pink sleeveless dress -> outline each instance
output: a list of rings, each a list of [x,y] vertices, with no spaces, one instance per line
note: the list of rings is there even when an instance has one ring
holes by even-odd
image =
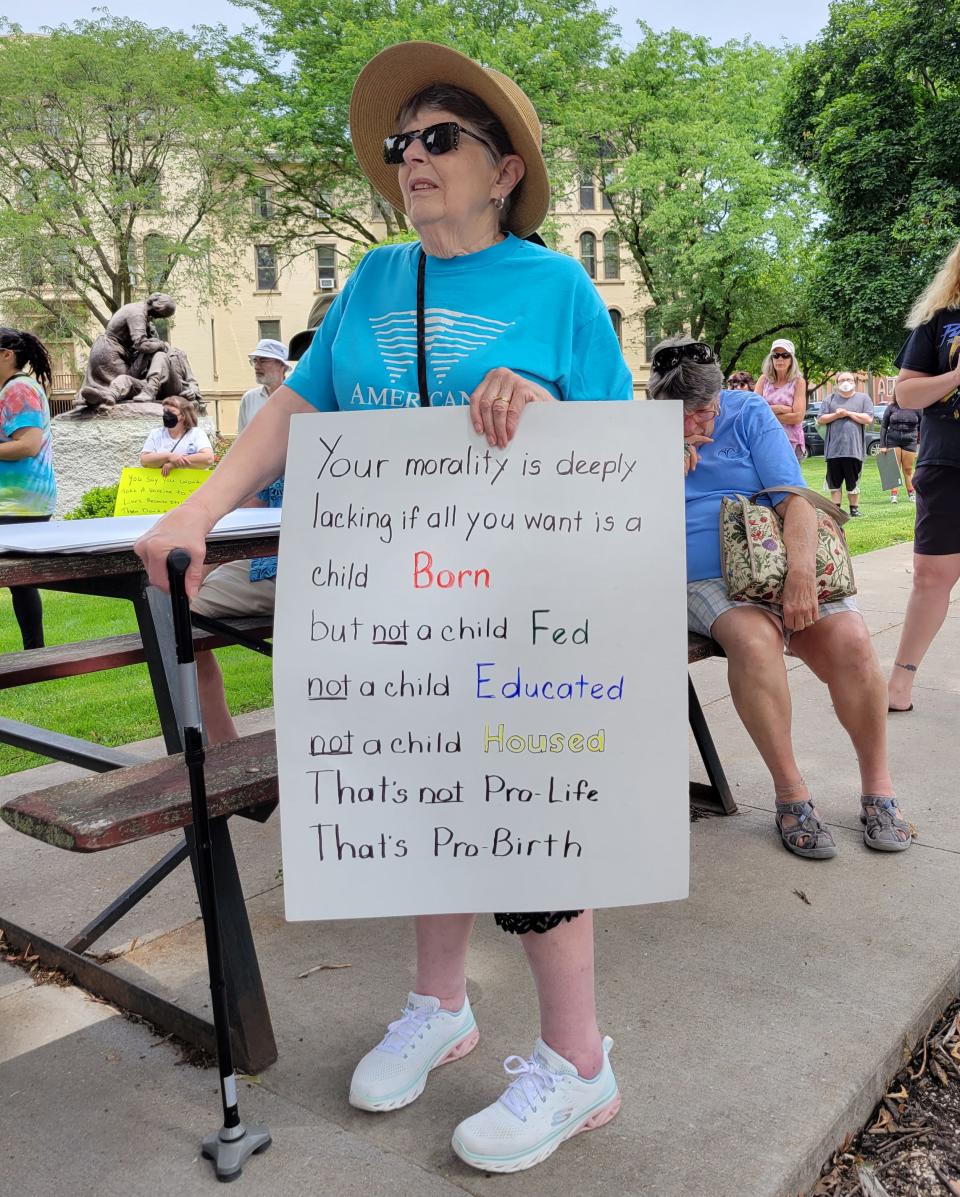
[[[796,379],[780,385],[775,384],[766,378],[763,385],[763,398],[771,407],[775,404],[792,406],[794,398]],[[781,425],[788,439],[795,449],[805,449],[805,440],[801,423],[791,425]]]

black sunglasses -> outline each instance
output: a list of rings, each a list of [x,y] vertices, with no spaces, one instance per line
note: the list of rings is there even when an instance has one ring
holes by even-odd
[[[710,364],[715,363],[716,357],[711,347],[705,343],[694,342],[676,346],[671,346],[660,349],[653,355],[652,364],[653,370],[659,373],[675,368],[684,359],[688,359],[698,364]]]
[[[405,151],[415,141],[419,139],[428,153],[434,156],[441,155],[458,148],[461,134],[466,134],[490,149],[490,145],[485,139],[452,121],[448,121],[429,126],[423,129],[389,136],[384,139],[383,158],[387,165],[401,165]]]
[[[793,355],[788,352],[784,351],[775,351],[770,355],[775,359],[790,359]]]

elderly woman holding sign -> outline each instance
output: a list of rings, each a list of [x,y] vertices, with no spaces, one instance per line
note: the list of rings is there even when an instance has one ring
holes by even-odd
[[[833,835],[821,820],[794,756],[791,733],[791,705],[783,649],[802,660],[829,689],[833,706],[857,753],[861,780],[860,815],[867,847],[886,852],[907,850],[912,839],[894,795],[886,755],[886,688],[869,635],[852,599],[818,603],[816,572],[817,521],[814,507],[801,496],[783,493],[775,509],[782,518],[788,566],[780,603],[731,599],[722,577],[719,520],[722,499],[783,487],[805,486],[798,462],[775,416],[763,399],[744,391],[722,390],[722,373],[709,346],[679,335],[660,343],[653,353],[649,392],[652,399],[680,401],[683,405],[689,629],[717,640],[728,658],[728,678],[736,709],[770,772],[775,790],[776,819],[784,847],[801,857],[824,859],[837,855]]]
[[[632,398],[632,384],[605,307],[579,263],[525,240],[546,216],[550,197],[539,122],[527,97],[512,81],[450,49],[428,43],[404,43],[382,51],[361,71],[351,100],[351,135],[358,158],[373,186],[411,221],[420,242],[373,249],[355,269],[294,373],[271,397],[210,480],[137,546],[156,585],[165,586],[165,557],[174,546],[186,546],[194,561],[187,587],[197,590],[206,534],[219,517],[283,473],[290,416],[302,412],[469,404],[471,429],[491,446],[506,447],[528,402]],[[616,1115],[621,1100],[595,1014],[592,919],[588,911],[496,915],[501,928],[520,934],[538,989],[541,1033],[529,1058],[508,1060],[511,1082],[501,1098],[455,1128],[453,1147],[467,1163],[488,1171],[517,1171],[542,1161],[566,1138],[601,1125]],[[468,1054],[479,1035],[465,990],[465,958],[474,915],[443,915],[418,918],[416,984],[400,1016],[355,1069],[350,1091],[351,1104],[373,1112],[398,1109],[419,1097],[433,1068]]]

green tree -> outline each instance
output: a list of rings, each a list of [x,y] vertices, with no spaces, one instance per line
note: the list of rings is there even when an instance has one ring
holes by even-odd
[[[429,40],[446,44],[510,75],[528,92],[544,124],[548,157],[555,157],[561,147],[556,135],[564,127],[563,112],[574,100],[587,70],[599,63],[618,31],[591,0],[480,0],[468,6],[456,0],[321,0],[240,0],[257,14],[265,30],[262,45],[253,46],[247,38],[211,37],[220,49],[222,62],[251,111],[258,114],[261,144],[270,148],[256,186],[272,186],[269,226],[273,240],[285,239],[292,252],[310,250],[303,234],[341,237],[363,247],[377,242],[376,217],[386,222],[388,236],[400,235],[407,229],[404,214],[385,209],[360,172],[349,138],[348,109],[353,82],[366,62],[384,47],[407,39]]]
[[[705,39],[675,30],[660,34],[643,25],[641,40],[631,53],[613,55],[573,113],[580,158],[585,166],[598,158],[619,235],[631,252],[654,309],[647,316],[666,332],[685,328],[717,347],[725,373],[751,357],[751,350],[775,335],[795,329],[803,311],[800,261],[811,240],[812,197],[804,174],[779,159],[774,134],[788,52],[736,41],[716,48]]]
[[[816,180],[826,217],[816,285],[823,317],[850,366],[886,368],[905,338],[904,316],[946,252],[960,237],[960,36],[960,0],[835,0],[824,34],[806,48],[790,76],[780,123],[783,140]]]
[[[184,34],[152,29],[139,22],[105,16],[33,36],[6,22],[0,24],[0,126],[4,130],[0,164],[0,300],[7,309],[46,314],[88,343],[118,307],[149,290],[179,285],[204,298],[229,291],[231,247],[237,247],[249,209],[237,179],[246,167],[250,142],[242,105],[219,78],[215,62]],[[210,251],[216,246],[216,269],[211,269]]]

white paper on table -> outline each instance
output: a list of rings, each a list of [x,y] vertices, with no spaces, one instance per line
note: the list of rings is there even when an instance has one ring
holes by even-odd
[[[286,913],[290,920],[483,911],[549,911],[652,902],[687,896],[689,829],[684,503],[679,405],[642,403],[530,405],[509,448],[488,450],[461,409],[296,415],[291,422],[275,623],[274,675]],[[576,698],[503,697],[519,682],[572,684]],[[610,476],[576,470],[607,462]]]
[[[53,520],[46,522],[0,525],[0,553],[30,554],[93,553],[121,551],[131,549],[135,541],[152,527],[163,516],[147,515],[97,518],[84,520]],[[208,536],[209,540],[277,533],[280,528],[281,510],[264,508],[241,508],[230,513],[218,522]]]

